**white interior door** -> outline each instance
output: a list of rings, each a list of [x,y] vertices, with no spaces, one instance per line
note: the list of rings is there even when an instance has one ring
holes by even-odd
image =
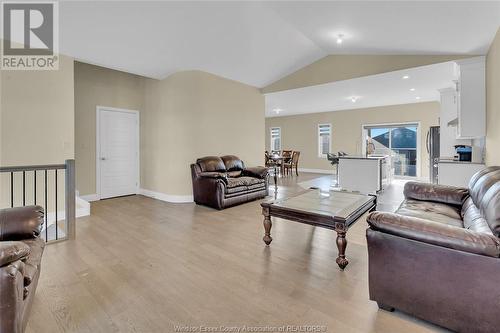
[[[139,116],[137,111],[120,111],[103,108],[98,108],[98,116],[99,128],[97,150],[98,187],[101,199],[126,195],[136,194],[138,189],[139,149]]]

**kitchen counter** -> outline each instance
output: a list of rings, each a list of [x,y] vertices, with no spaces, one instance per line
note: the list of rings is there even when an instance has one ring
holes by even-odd
[[[440,159],[438,163],[438,183],[444,185],[448,185],[462,187],[467,187],[470,180],[473,175],[485,167],[485,165],[481,163],[475,163],[469,162],[448,160],[444,159]]]
[[[352,155],[348,155],[346,156],[339,156],[339,159],[383,159],[388,157],[388,155],[371,155],[367,157],[368,156],[364,156],[358,155],[360,156]]]
[[[350,191],[356,191],[368,194],[374,194],[384,189],[392,180],[391,173],[391,159],[389,155],[382,155],[362,156],[350,155],[348,156],[339,156],[338,172],[339,174],[339,184],[341,188]]]
[[[441,159],[437,162],[440,163],[445,163],[462,164],[472,164],[483,165],[484,163],[473,162],[463,161],[449,160],[445,159]]]

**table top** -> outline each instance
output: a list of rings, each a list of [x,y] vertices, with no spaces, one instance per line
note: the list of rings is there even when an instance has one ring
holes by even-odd
[[[262,207],[268,207],[272,210],[294,212],[300,214],[318,216],[319,220],[342,221],[350,223],[361,214],[374,207],[376,203],[376,196],[355,193],[343,191],[322,191],[318,189],[309,189],[295,196],[262,203]],[[278,214],[271,214],[272,215],[280,215]]]

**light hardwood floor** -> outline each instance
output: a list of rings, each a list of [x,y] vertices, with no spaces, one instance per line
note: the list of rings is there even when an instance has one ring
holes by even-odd
[[[363,218],[349,231],[347,253],[350,262],[345,271],[340,271],[336,263],[335,232],[293,222],[274,219],[272,234],[274,240],[269,248],[262,241],[263,231],[260,205],[257,201],[220,211],[192,204],[171,204],[140,196],[130,196],[92,203],[92,215],[77,220],[77,240],[47,246],[43,258],[42,271],[28,327],[26,332],[175,332],[175,326],[244,326],[325,325],[328,332],[422,332],[441,331],[437,327],[397,312],[391,313],[380,310],[368,299],[367,254],[365,235],[366,223]],[[295,193],[311,183],[329,186],[330,176],[304,174],[280,180],[279,196]],[[397,203],[397,190],[392,189],[382,201],[387,208]]]

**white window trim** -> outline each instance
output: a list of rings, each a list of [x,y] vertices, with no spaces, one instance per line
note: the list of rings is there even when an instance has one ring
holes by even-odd
[[[282,144],[282,136],[281,127],[270,127],[270,151],[274,151],[275,150],[273,146],[273,130],[278,129],[279,133],[279,149],[276,150],[280,150],[281,150]]]
[[[331,123],[323,123],[317,125],[317,139],[318,153],[318,157],[321,158],[327,158],[327,154],[322,154],[321,149],[320,129],[321,126],[329,126],[330,132],[330,136],[329,149],[328,153],[331,153],[332,147],[332,127]]]

